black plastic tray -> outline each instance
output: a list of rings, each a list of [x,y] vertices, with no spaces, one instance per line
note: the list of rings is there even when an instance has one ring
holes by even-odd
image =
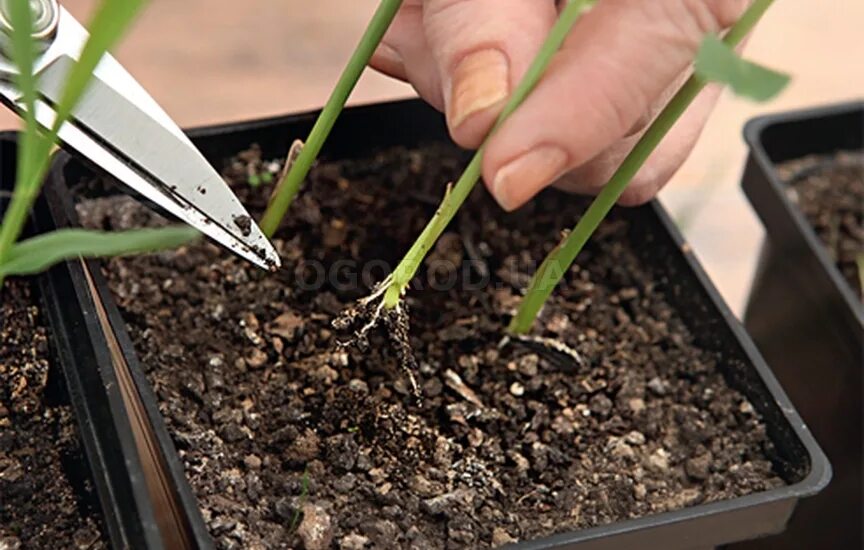
[[[834,482],[824,493],[802,505],[796,524],[781,541],[789,548],[813,547],[862,548],[862,425],[862,373],[864,369],[864,307],[835,265],[828,252],[803,214],[788,197],[788,189],[775,170],[776,164],[810,155],[827,155],[842,150],[861,150],[864,145],[864,102],[855,102],[815,109],[790,112],[757,118],[748,123],[743,134],[751,150],[741,185],[765,227],[766,235],[745,316],[747,329],[824,448],[834,467]]]
[[[777,470],[789,484],[777,489],[726,501],[700,505],[681,510],[520,543],[516,547],[526,549],[553,548],[691,548],[711,547],[735,541],[750,539],[782,531],[798,500],[822,490],[831,477],[830,465],[738,321],[726,306],[660,204],[656,203],[626,211],[632,227],[630,239],[651,258],[671,303],[677,306],[702,346],[717,353],[720,366],[729,383],[744,393],[765,419],[776,453],[773,459]],[[412,146],[437,141],[449,141],[443,118],[417,99],[350,108],[343,113],[322,155],[331,158],[355,158],[390,145]],[[283,157],[294,139],[306,136],[315,118],[314,112],[271,119],[192,130],[191,134],[196,144],[214,164],[254,143],[261,145],[265,158]],[[55,187],[67,181],[72,184],[93,175],[85,165],[67,158],[59,161],[55,171]],[[108,293],[100,279],[100,292],[107,297]],[[168,457],[179,467],[178,457]],[[146,388],[141,394],[153,397]]]
[[[33,278],[36,299],[41,307],[48,327],[52,358],[62,374],[59,386],[72,405],[89,471],[80,473],[91,477],[97,494],[106,536],[114,548],[151,549],[163,548],[127,419],[124,415],[117,383],[107,352],[107,345],[98,324],[95,307],[91,299],[80,262],[69,262],[57,266],[45,274]],[[0,189],[10,191],[15,178],[17,149],[15,132],[0,133]],[[48,231],[56,227],[44,197],[37,202],[28,232]]]

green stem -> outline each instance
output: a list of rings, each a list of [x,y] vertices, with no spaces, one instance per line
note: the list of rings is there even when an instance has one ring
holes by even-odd
[[[22,3],[13,3],[11,13],[13,28],[11,39],[12,56],[18,70],[14,78],[14,83],[21,92],[21,99],[25,106],[25,131],[21,139],[17,160],[18,165],[12,198],[3,216],[0,228],[0,264],[4,261],[11,248],[22,232],[28,213],[37,194],[38,182],[29,177],[29,173],[34,169],[36,157],[36,146],[40,135],[35,117],[34,108],[36,96],[36,85],[33,70],[35,51],[30,31],[32,27],[32,14],[29,6]]]
[[[21,94],[25,124],[19,143],[18,162],[13,195],[0,227],[0,263],[6,261],[15,242],[21,234],[29,212],[38,195],[43,180],[50,165],[52,149],[57,140],[59,130],[72,114],[74,108],[84,93],[96,67],[102,57],[120,37],[125,29],[143,5],[143,0],[127,0],[123,2],[103,0],[90,23],[90,35],[83,48],[78,60],[65,79],[61,99],[54,107],[56,115],[52,126],[48,132],[43,131],[35,119],[36,85],[37,78],[33,73],[35,54],[35,45],[32,36],[32,16],[30,2],[10,2],[12,24],[11,51],[13,61],[17,69],[13,80]]]
[[[260,226],[265,235],[272,237],[286,213],[322,148],[347,100],[402,4],[402,0],[382,0],[379,5],[360,41],[332,92],[295,161],[275,188],[277,192],[263,215]]]
[[[384,299],[385,307],[391,308],[396,305],[428,252],[443,232],[480,178],[485,142],[477,151],[452,190],[447,195],[438,210],[393,273],[391,283],[386,292]],[[573,26],[582,14],[594,4],[595,0],[569,0],[528,70],[512,94],[487,136],[486,141],[521,104],[531,92],[539,81],[554,55],[560,48]]]
[[[652,124],[594,200],[575,227],[553,251],[548,255],[532,278],[527,292],[507,331],[514,334],[524,334],[529,332],[541,308],[593,233],[620,197],[626,187],[676,122],[706,85],[705,81],[694,74],[682,87]],[[736,47],[753,28],[774,0],[756,0],[725,36],[724,41],[731,47]]]

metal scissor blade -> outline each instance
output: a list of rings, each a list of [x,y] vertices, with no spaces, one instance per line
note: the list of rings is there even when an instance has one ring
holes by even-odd
[[[267,269],[279,267],[279,258],[272,246],[222,179],[190,141],[146,92],[111,56],[106,55],[97,68],[86,92],[73,113],[73,120],[62,127],[59,138],[139,193],[238,254]],[[86,31],[63,9],[56,39],[43,63],[38,67],[39,91],[46,100],[37,106],[37,120],[48,127],[53,122],[54,114],[50,104],[60,100],[66,77],[86,37]]]

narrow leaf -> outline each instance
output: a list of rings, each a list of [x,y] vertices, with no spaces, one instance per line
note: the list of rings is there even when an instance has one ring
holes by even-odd
[[[34,40],[32,36],[33,19],[31,10],[28,2],[8,2],[12,27],[10,56],[17,70],[14,76],[14,82],[21,95],[21,100],[26,110],[23,114],[25,125],[25,131],[22,138],[18,156],[19,175],[18,180],[27,183],[27,174],[32,172],[35,165],[36,142],[39,137],[40,129],[36,121],[34,108],[36,100],[36,79],[33,73],[36,54]]]
[[[39,171],[40,162],[40,152],[44,149],[41,145],[44,137],[35,119],[36,81],[34,74],[34,66],[36,54],[33,36],[33,18],[29,2],[12,2],[7,4],[10,9],[10,21],[12,28],[9,54],[16,68],[12,81],[20,92],[25,111],[23,115],[25,122],[17,157],[17,169],[13,196],[4,213],[0,227],[0,262],[6,257],[10,248],[20,235],[28,212],[38,190],[38,178],[33,176]]]
[[[94,71],[104,54],[116,44],[144,4],[144,0],[104,0],[93,17],[89,26],[90,37],[84,47],[78,61],[70,71],[62,96],[55,108],[57,115],[52,132],[55,136],[63,122],[67,120],[89,84]]]
[[[697,75],[705,80],[729,85],[736,94],[758,101],[766,101],[773,98],[785,88],[790,79],[788,75],[773,70],[743,59],[737,55],[733,49],[714,35],[707,35],[703,40],[695,61],[695,71]]]
[[[139,254],[174,248],[189,242],[200,235],[196,230],[185,226],[171,226],[157,229],[141,229],[117,232],[106,232],[78,229],[63,229],[31,238],[20,242],[12,247],[5,262],[0,265],[0,278],[12,275],[28,275],[40,272],[54,264],[64,260],[79,257],[109,257]]]
[[[13,29],[11,54],[18,73],[15,82],[21,92],[25,109],[25,131],[22,139],[13,198],[5,213],[0,230],[0,261],[6,260],[13,244],[19,236],[50,162],[50,156],[60,128],[68,119],[93,76],[93,71],[107,50],[117,42],[133,18],[144,4],[144,0],[103,0],[90,24],[90,37],[84,46],[78,62],[70,70],[61,99],[55,106],[56,116],[53,127],[47,135],[41,131],[35,120],[34,106],[37,95],[37,77],[33,74],[35,51],[32,35],[32,14],[29,1],[13,1],[8,3],[11,8],[10,18]]]

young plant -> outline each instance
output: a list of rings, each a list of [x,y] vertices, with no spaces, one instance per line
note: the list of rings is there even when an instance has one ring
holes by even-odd
[[[545,71],[553,56],[559,49],[580,16],[592,6],[596,0],[568,0],[557,20],[525,75],[508,100],[484,142],[476,152],[454,187],[448,190],[439,208],[405,256],[385,283],[383,302],[385,308],[392,309],[397,308],[408,285],[426,256],[468,196],[480,178],[483,157],[487,140],[521,104],[533,90]]]
[[[738,94],[760,101],[769,99],[781,91],[788,81],[789,77],[740,59],[733,50],[753,28],[774,0],[755,0],[744,14],[722,40],[712,35],[705,37],[695,60],[694,73],[655,120],[598,195],[576,225],[548,255],[532,278],[528,290],[508,328],[509,333],[518,335],[528,333],[545,302],[593,233],[617,201],[629,183],[670,129],[709,82],[727,84]]]
[[[384,324],[399,354],[402,367],[411,382],[415,395],[420,393],[413,375],[414,360],[408,342],[408,316],[402,302],[402,297],[414,275],[428,252],[443,232],[479,180],[485,147],[485,142],[477,151],[455,185],[448,185],[444,198],[435,213],[413,245],[391,275],[373,290],[372,294],[345,311],[333,324],[342,330],[359,322],[363,323],[355,333],[354,342],[364,348],[369,331],[380,323]],[[594,4],[594,0],[568,0],[543,45],[523,78],[509,99],[489,133],[491,136],[529,95],[539,81],[554,55],[559,49],[579,17]]]
[[[292,162],[290,153],[286,165],[284,174],[275,188],[273,196],[259,224],[265,236],[272,237],[294,199],[332,129],[347,100],[401,6],[403,0],[382,0],[362,37],[305,142]]]
[[[50,129],[45,130],[36,122],[37,81],[34,72],[36,45],[30,31],[33,27],[30,2],[9,2],[11,25],[10,55],[16,67],[15,83],[21,94],[25,109],[23,132],[19,143],[17,172],[12,196],[0,226],[0,288],[6,276],[31,274],[41,271],[62,260],[77,257],[111,256],[177,247],[198,235],[193,229],[172,227],[156,230],[138,230],[108,233],[75,229],[63,229],[16,243],[22,232],[29,213],[37,197],[61,128],[71,116],[75,107],[84,93],[101,58],[119,39],[144,4],[143,0],[105,0],[98,8],[90,26],[90,37],[82,51],[79,60],[69,72],[60,101],[54,106],[56,117]]]

